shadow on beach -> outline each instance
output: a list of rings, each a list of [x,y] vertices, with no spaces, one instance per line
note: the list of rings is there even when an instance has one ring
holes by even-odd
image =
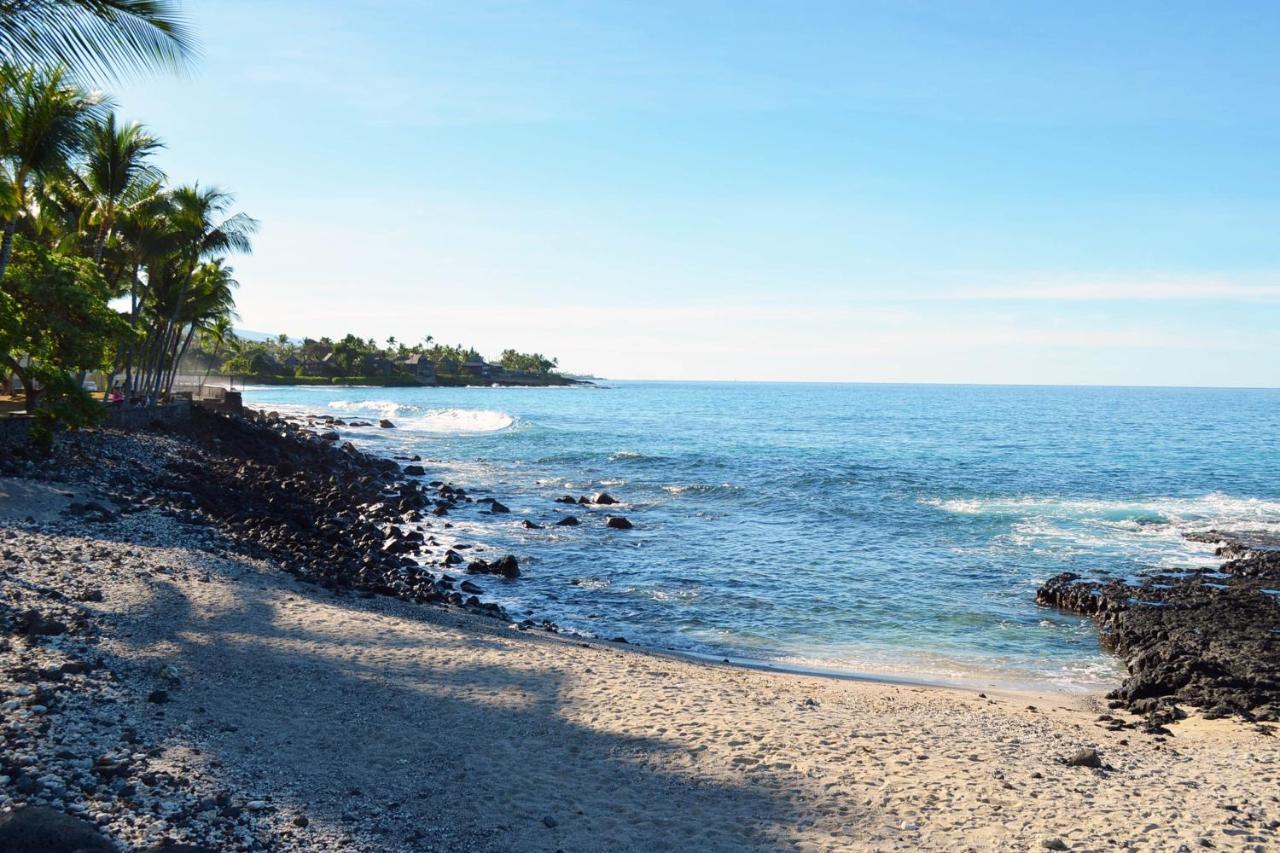
[[[564,651],[513,641],[503,627],[421,612],[401,603],[344,596],[263,574],[228,584],[209,584],[217,593],[197,603],[174,582],[157,578],[146,610],[129,614],[133,635],[124,640],[123,656],[176,667],[184,679],[170,702],[151,711],[169,728],[185,722],[206,771],[249,796],[269,798],[272,805],[381,849],[608,850],[777,848],[804,817],[790,801],[795,792],[750,784],[744,772],[738,785],[698,771],[698,749],[659,734],[629,731],[624,709],[599,706],[575,684],[572,658],[547,658]],[[597,654],[633,658],[639,667],[656,662],[603,647]],[[594,706],[569,718],[568,705],[585,702]]]

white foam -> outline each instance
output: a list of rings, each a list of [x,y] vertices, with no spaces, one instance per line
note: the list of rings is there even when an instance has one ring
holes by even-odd
[[[399,429],[439,434],[461,434],[497,432],[511,427],[515,422],[515,418],[507,413],[493,410],[451,409],[431,410],[420,416],[404,418],[396,423]]]
[[[1127,501],[1055,498],[1030,496],[1015,498],[927,499],[921,502],[955,514],[1007,516],[1025,519],[1056,519],[1070,521],[1087,521],[1120,529],[1138,530],[1149,524],[1165,524],[1187,529],[1207,529],[1211,527],[1243,528],[1280,531],[1280,502],[1228,495],[1215,492],[1192,498],[1160,497]]]
[[[337,400],[328,403],[328,407],[335,410],[352,412],[364,414],[377,413],[373,416],[389,418],[403,411],[401,405],[393,401],[385,400]]]

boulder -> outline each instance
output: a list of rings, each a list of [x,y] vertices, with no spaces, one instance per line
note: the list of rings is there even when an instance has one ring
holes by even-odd
[[[1082,748],[1076,752],[1073,756],[1064,762],[1069,766],[1078,767],[1101,768],[1102,762],[1099,754],[1094,748]]]
[[[386,429],[395,428],[395,424],[388,419],[379,419],[379,427]]]
[[[9,853],[72,853],[76,851],[101,851],[113,853],[117,849],[106,837],[99,833],[94,824],[50,808],[39,806],[29,806],[0,817],[0,849]]]
[[[510,511],[508,507],[497,500],[492,500],[490,506],[490,512],[498,514],[509,513]]]
[[[612,505],[619,502],[606,492],[602,492],[592,497],[592,502],[599,505]]]
[[[556,526],[576,526],[580,524],[579,519],[574,516],[568,515],[556,522]]]
[[[621,516],[607,516],[605,522],[607,527],[612,529],[627,530],[632,529],[634,525],[626,518]]]
[[[411,464],[404,466],[404,473],[409,476],[421,476],[425,475],[425,470],[422,465]]]

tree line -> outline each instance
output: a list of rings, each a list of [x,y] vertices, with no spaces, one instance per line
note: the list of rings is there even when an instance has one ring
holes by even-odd
[[[321,375],[320,365],[327,366],[332,375],[344,377],[372,376],[387,368],[399,373],[409,372],[406,363],[413,355],[425,358],[438,373],[450,365],[455,372],[457,367],[475,359],[484,359],[477,349],[459,344],[442,344],[429,335],[415,343],[407,343],[391,336],[381,344],[374,338],[364,339],[350,333],[336,340],[329,337],[294,339],[282,334],[269,340],[214,339],[214,349],[196,348],[189,368],[210,370],[216,367],[223,373],[259,377],[278,377]],[[559,361],[537,353],[524,353],[506,348],[495,363],[504,370],[544,376],[554,373]],[[225,350],[231,354],[223,360],[221,354]]]

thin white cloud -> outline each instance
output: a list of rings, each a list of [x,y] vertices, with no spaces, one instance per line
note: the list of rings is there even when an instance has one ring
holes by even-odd
[[[1149,278],[1100,277],[1083,279],[1034,279],[1018,283],[966,288],[937,295],[946,299],[985,301],[1055,301],[1078,302],[1144,301],[1217,300],[1280,302],[1280,283],[1262,282],[1253,283],[1220,278],[1153,277]]]

